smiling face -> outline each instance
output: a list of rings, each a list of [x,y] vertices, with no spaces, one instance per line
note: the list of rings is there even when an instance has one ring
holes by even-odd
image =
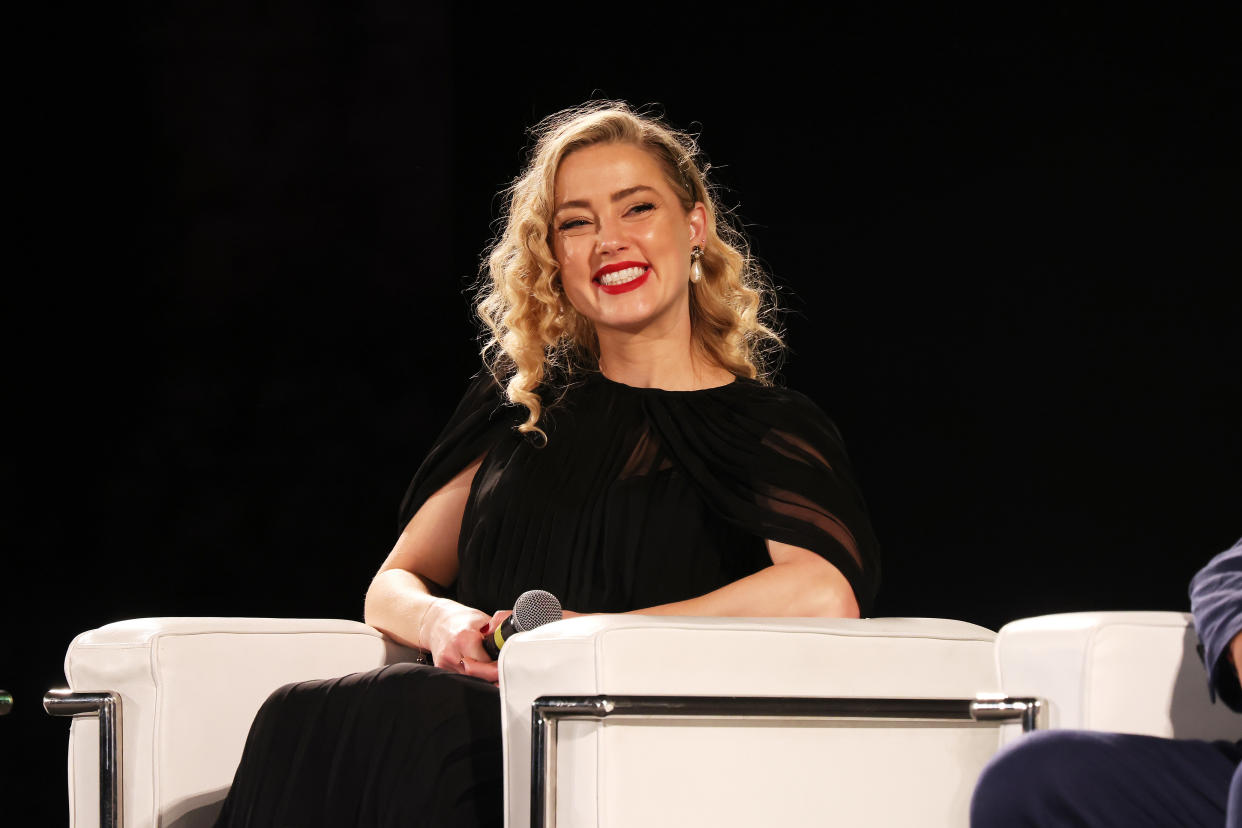
[[[613,336],[639,334],[661,337],[688,334],[690,253],[694,244],[703,245],[706,209],[698,202],[688,213],[668,181],[661,163],[643,148],[627,143],[595,144],[572,152],[560,163],[554,186],[553,251],[559,264],[564,295],[578,312],[594,323],[602,346]]]

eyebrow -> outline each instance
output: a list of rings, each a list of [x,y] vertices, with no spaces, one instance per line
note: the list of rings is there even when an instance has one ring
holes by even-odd
[[[646,185],[638,185],[615,192],[611,195],[610,201],[615,203],[624,199],[638,192],[646,190],[656,192],[654,188]],[[589,202],[584,200],[574,200],[565,202],[559,205],[554,211],[553,215],[569,208],[590,208]]]

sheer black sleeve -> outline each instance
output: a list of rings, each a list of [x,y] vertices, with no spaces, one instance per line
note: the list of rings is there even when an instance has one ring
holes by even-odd
[[[768,388],[741,379],[728,388],[727,404],[704,407],[692,399],[663,396],[650,410],[664,436],[667,447],[700,486],[703,497],[721,519],[759,537],[804,548],[817,553],[836,566],[850,582],[862,614],[868,614],[880,581],[879,548],[838,430],[818,406],[802,394],[785,389]]]

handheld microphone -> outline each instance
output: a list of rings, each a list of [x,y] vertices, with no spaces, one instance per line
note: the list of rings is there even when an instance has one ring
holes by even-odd
[[[503,621],[492,633],[483,638],[483,646],[493,660],[498,659],[500,651],[508,638],[517,633],[531,630],[536,627],[562,619],[562,608],[558,599],[549,592],[536,589],[522,593],[516,600],[512,614]]]

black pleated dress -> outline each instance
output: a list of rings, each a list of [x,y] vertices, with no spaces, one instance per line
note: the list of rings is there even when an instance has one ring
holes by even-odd
[[[546,589],[577,612],[620,612],[679,601],[707,593],[770,565],[765,539],[809,549],[835,565],[850,581],[864,616],[874,598],[879,576],[878,549],[837,430],[819,408],[803,395],[741,378],[718,388],[685,392],[629,387],[592,372],[545,402],[546,446],[515,431],[527,409],[506,405],[490,375],[476,379],[416,475],[401,508],[401,528],[431,495],[469,464],[483,457],[468,498],[459,541],[459,576],[451,597],[486,613],[509,607],[527,589]],[[218,826],[500,826],[503,819],[498,691],[485,682],[422,665],[398,665],[339,679],[290,685],[274,693],[257,715]]]

